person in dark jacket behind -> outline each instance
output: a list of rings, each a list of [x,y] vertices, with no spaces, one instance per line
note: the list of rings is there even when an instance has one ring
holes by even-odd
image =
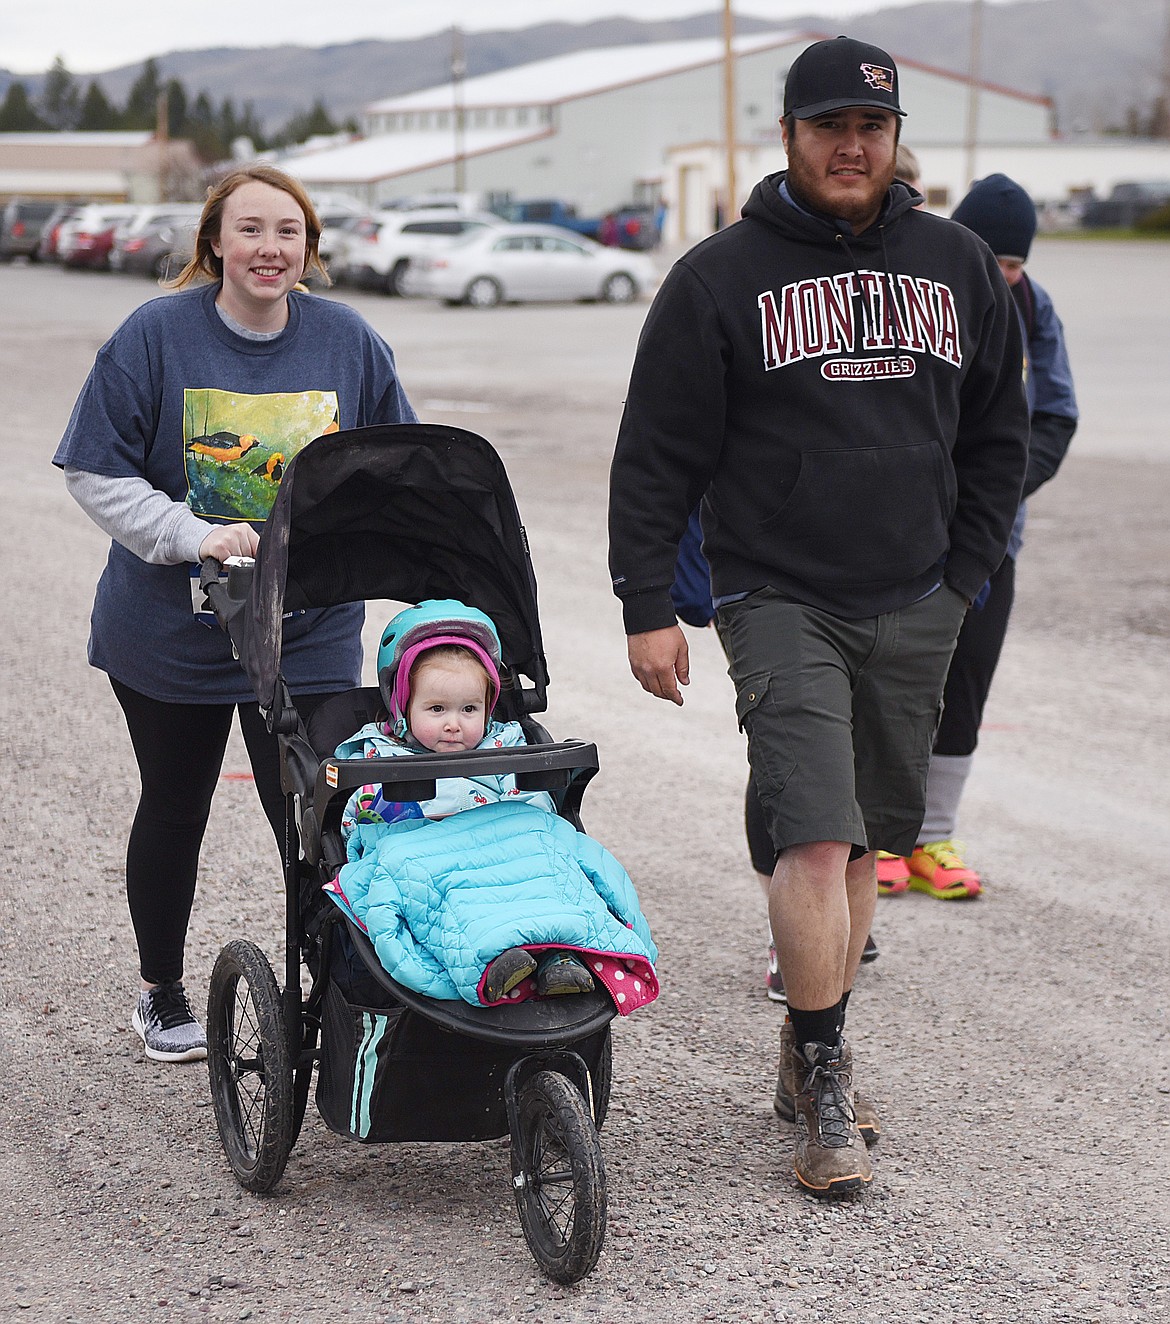
[[[776,854],[769,910],[790,1010],[782,1032],[775,1110],[797,1122],[794,1168],[805,1189],[833,1197],[861,1188],[873,1178],[865,1145],[880,1129],[872,1103],[854,1094],[851,1050],[843,1035],[845,1008],[876,904],[875,850],[912,851],[922,817],[924,785],[947,666],[967,607],[1003,559],[1019,501],[1028,450],[1020,327],[1006,286],[987,248],[961,226],[913,208],[919,196],[893,180],[900,116],[897,69],[885,50],[847,38],[813,43],[791,65],[781,128],[790,168],[757,184],[739,221],[704,241],[675,263],[649,312],[638,346],[611,472],[609,567],[622,605],[632,672],[649,693],[680,705],[690,662],[670,597],[678,544],[700,497],[705,553],[740,720]]]
[[[959,804],[973,763],[983,711],[1003,645],[1014,598],[1015,562],[1022,543],[1026,507],[1021,503],[1005,557],[964,621],[945,685],[943,716],[936,736],[927,783],[925,818],[912,856],[879,855],[877,865],[879,892],[887,896],[914,889],[940,899],[976,899],[982,891],[981,876],[967,865],[955,833]],[[1025,499],[1056,474],[1076,430],[1078,413],[1063,329],[1048,293],[1024,272],[1037,225],[1035,206],[1023,187],[1003,174],[994,174],[975,183],[951,217],[988,243],[1012,292],[1024,331],[1026,395],[1031,413],[1028,461],[1022,495]]]

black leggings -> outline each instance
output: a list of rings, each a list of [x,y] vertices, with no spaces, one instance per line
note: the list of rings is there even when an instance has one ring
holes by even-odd
[[[112,689],[124,712],[139,769],[142,790],[127,844],[126,875],[127,897],[138,946],[142,979],[152,983],[181,979],[186,935],[195,893],[200,849],[236,708],[261,803],[282,854],[285,829],[285,800],[280,784],[277,738],[269,734],[257,704],[185,704],[154,700],[111,678]],[[296,705],[304,718],[329,694],[297,695]]]
[[[944,688],[944,708],[932,751],[938,756],[967,756],[975,751],[984,708],[1001,653],[1014,600],[1015,560],[1008,555],[991,579],[988,597],[980,610],[968,610],[960,631]]]

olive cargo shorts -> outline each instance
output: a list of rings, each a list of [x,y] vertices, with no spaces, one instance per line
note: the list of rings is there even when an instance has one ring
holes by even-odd
[[[737,719],[748,740],[748,756],[773,844],[778,852],[799,843],[837,840],[907,856],[914,849],[924,813],[925,784],[948,666],[968,604],[955,590],[943,585],[916,603],[876,617],[850,621],[788,600],[768,587],[718,609],[717,625],[735,688]]]

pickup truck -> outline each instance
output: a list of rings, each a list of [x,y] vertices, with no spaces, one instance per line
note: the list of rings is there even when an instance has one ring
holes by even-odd
[[[604,216],[585,218],[578,215],[576,207],[559,199],[537,199],[504,203],[494,209],[498,215],[511,222],[550,224],[581,234],[596,241],[628,249],[644,250],[656,247],[660,237],[653,208],[632,206],[619,208]]]
[[[1082,214],[1081,223],[1084,228],[1132,227],[1145,217],[1170,204],[1170,180],[1126,182],[1115,184],[1107,198],[1091,200]]]

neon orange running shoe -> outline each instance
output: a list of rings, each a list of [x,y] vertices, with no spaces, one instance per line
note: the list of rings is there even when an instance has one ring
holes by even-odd
[[[911,880],[910,862],[905,858],[883,851],[878,851],[876,860],[877,882],[879,894],[888,896],[903,893],[909,888]]]
[[[910,877],[909,888],[940,899],[975,899],[981,894],[982,887],[979,875],[965,864],[962,858],[962,843],[952,839],[918,844],[909,860]]]

